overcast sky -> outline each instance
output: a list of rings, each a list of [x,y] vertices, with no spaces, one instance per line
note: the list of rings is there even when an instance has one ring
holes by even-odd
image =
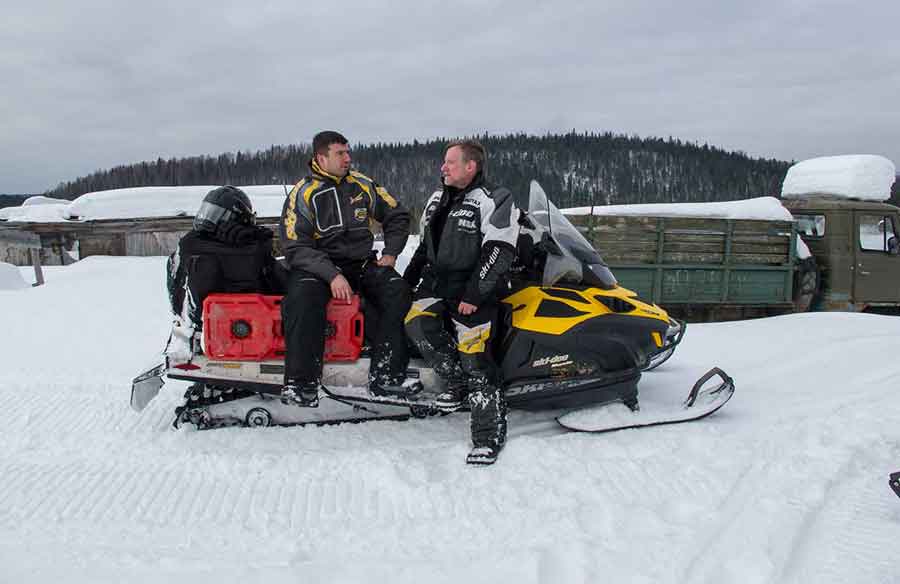
[[[338,129],[354,143],[423,139],[487,132],[609,131],[646,136],[672,137],[787,160],[848,153],[882,154],[900,165],[900,1],[770,1],[684,0],[680,2],[530,1],[303,2],[291,1],[96,2],[35,0],[5,3],[0,28],[0,193],[34,193],[100,169],[146,160],[266,148],[273,144],[308,142],[319,129]]]

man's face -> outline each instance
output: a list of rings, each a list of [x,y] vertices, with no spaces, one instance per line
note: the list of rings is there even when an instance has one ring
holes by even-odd
[[[474,161],[464,161],[462,149],[458,146],[454,146],[447,150],[441,170],[442,176],[446,185],[458,188],[463,188],[469,185],[475,176],[477,166]]]
[[[329,145],[329,147],[327,155],[316,154],[316,159],[318,164],[325,172],[338,177],[343,177],[348,173],[351,165],[351,159],[349,145],[334,143]]]

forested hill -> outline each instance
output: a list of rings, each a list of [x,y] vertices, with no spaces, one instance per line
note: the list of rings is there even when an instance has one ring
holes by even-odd
[[[534,136],[524,134],[480,137],[488,151],[488,182],[525,190],[531,178],[538,180],[558,206],[663,202],[688,202],[730,200],[777,194],[789,163],[776,160],[754,159],[742,153],[688,143],[675,139],[642,138],[611,134],[570,134]],[[274,146],[256,153],[243,152],[146,162],[117,167],[61,184],[46,195],[70,199],[86,192],[127,187],[165,185],[227,184],[242,185],[297,181],[306,171],[310,153],[309,145]],[[353,150],[354,165],[365,174],[370,175],[411,207],[417,207],[441,183],[439,170],[447,141],[441,139],[424,142],[355,146]]]

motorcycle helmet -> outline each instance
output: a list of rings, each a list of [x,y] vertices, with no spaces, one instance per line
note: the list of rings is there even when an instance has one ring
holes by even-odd
[[[214,189],[207,194],[193,220],[193,228],[198,231],[215,232],[218,224],[231,221],[246,225],[251,225],[255,223],[255,216],[250,199],[242,190],[230,185]]]

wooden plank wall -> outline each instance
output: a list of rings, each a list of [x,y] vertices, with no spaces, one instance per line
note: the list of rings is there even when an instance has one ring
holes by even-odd
[[[791,222],[785,221],[741,220],[646,217],[569,216],[571,220],[594,246],[609,265],[661,264],[666,265],[724,265],[728,255],[731,264],[744,265],[784,265],[790,263]],[[732,234],[730,240],[730,255],[728,249],[730,229]]]

